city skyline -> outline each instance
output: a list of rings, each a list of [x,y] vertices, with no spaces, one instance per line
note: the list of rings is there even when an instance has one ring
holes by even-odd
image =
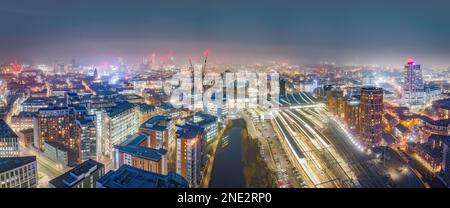
[[[104,61],[114,62],[118,57],[124,57],[129,63],[133,63],[152,53],[163,56],[174,55],[178,64],[186,64],[189,57],[194,57],[206,48],[210,49],[214,55],[213,62],[253,63],[270,60],[283,60],[295,64],[309,64],[327,61],[343,64],[355,64],[402,65],[399,61],[411,57],[419,57],[422,64],[427,66],[450,65],[446,58],[450,55],[450,15],[445,10],[450,3],[442,1],[423,2],[419,1],[372,2],[348,1],[344,3],[331,1],[283,1],[279,2],[267,1],[224,2],[190,1],[176,2],[164,1],[140,1],[136,3],[126,3],[118,1],[97,1],[89,3],[46,0],[37,2],[13,1],[2,1],[0,12],[1,37],[0,42],[0,62],[15,62],[46,63],[67,62],[74,58],[85,64],[95,64]]]
[[[185,188],[177,198],[177,203],[233,203],[248,202],[272,201],[271,190],[263,191],[222,192],[221,196],[212,194],[191,194],[193,188],[450,188],[450,62],[448,58],[450,54],[450,3],[442,1],[329,1],[325,0],[279,1],[260,0],[236,1],[176,0],[154,1],[84,0],[63,2],[54,0],[27,1],[21,0],[0,0],[0,188]],[[147,201],[147,197],[131,199]],[[168,200],[156,199],[167,205]]]

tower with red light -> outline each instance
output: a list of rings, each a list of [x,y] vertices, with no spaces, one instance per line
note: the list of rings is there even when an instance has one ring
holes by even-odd
[[[405,105],[409,107],[413,107],[423,105],[425,101],[425,88],[423,80],[422,70],[420,64],[416,64],[413,58],[409,58],[406,65],[404,67],[403,75],[404,79],[403,86],[403,91],[402,100]]]

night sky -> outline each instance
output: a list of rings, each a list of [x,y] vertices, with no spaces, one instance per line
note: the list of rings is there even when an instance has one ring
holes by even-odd
[[[179,63],[184,63],[188,56],[200,58],[201,53],[206,47],[211,50],[212,59],[216,61],[247,62],[266,60],[287,60],[291,63],[316,63],[322,61],[342,63],[401,64],[411,55],[423,64],[435,65],[440,64],[450,64],[450,1],[380,1],[312,0],[308,1],[250,0],[217,0],[213,1],[171,0],[154,1],[132,0],[0,0],[0,61],[28,61],[33,63],[78,60],[82,63],[95,63],[114,60],[120,55],[130,62],[152,53],[174,55]]]

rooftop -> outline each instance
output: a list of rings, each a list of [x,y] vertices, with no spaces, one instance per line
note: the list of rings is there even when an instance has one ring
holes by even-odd
[[[144,103],[140,103],[138,104],[141,111],[153,111],[155,110],[155,106]]]
[[[117,115],[128,110],[133,108],[134,106],[135,105],[128,102],[122,102],[117,105],[108,109],[107,112],[110,117],[116,116]]]
[[[173,105],[169,103],[164,103],[166,102],[162,103],[161,103],[159,107],[160,108],[163,110],[168,111],[173,110],[175,109]]]
[[[421,143],[417,144],[418,149],[422,151],[424,153],[434,158],[441,158],[442,156],[442,150],[437,149],[432,147],[433,146],[429,143],[427,143],[419,144]]]
[[[396,141],[395,137],[390,134],[384,133],[383,132],[382,137],[387,144],[395,144],[396,142]]]
[[[34,133],[34,129],[32,128],[28,128],[30,129],[25,129],[21,131],[20,132],[24,134],[31,134],[29,133],[33,134]]]
[[[140,128],[154,130],[159,131],[163,131],[167,129],[167,124],[173,119],[169,116],[161,115],[157,115],[152,117],[140,126]]]
[[[435,134],[431,134],[428,138],[428,140],[434,140],[439,141],[439,140],[443,141],[450,140],[450,135],[443,135]]]
[[[349,96],[346,96],[345,99],[347,100],[347,104],[350,106],[356,106],[360,104],[360,96],[358,95],[353,95]]]
[[[59,151],[68,152],[69,152],[70,149],[63,143],[56,141],[44,141],[44,145],[48,145],[59,150]]]
[[[409,129],[403,125],[402,124],[398,124],[394,127],[397,129],[401,132],[404,133],[408,131]]]
[[[117,95],[118,100],[119,99],[128,100],[143,99],[143,97],[136,94],[121,94]]]
[[[370,86],[364,86],[366,87],[362,87],[361,90],[368,91],[383,91],[383,89],[381,88]]]
[[[436,126],[448,127],[450,124],[450,119],[446,119],[434,120],[426,116],[421,116],[420,114],[420,119],[425,122],[430,124]]]
[[[202,127],[209,124],[217,122],[217,117],[212,115],[200,112],[197,112],[196,114],[189,119],[188,123],[191,124],[197,125]]]
[[[177,130],[176,132],[177,138],[181,138],[190,139],[196,138],[197,136],[203,133],[204,130],[205,129],[199,126],[195,125],[184,124],[186,125],[178,126],[177,125]]]
[[[66,110],[70,110],[75,108],[69,107],[61,107],[55,106],[51,106],[47,108],[41,108],[40,107],[39,112],[48,111],[53,111]]]
[[[33,116],[37,113],[36,112],[22,111],[23,112],[19,112],[19,114],[12,116],[17,118],[21,117],[19,118],[30,117],[35,117]]]
[[[30,97],[26,99],[23,103],[24,104],[45,104],[52,103],[56,102],[57,97]]]
[[[1,173],[14,169],[33,162],[36,162],[36,157],[34,156],[26,156],[22,157],[16,157],[0,158],[0,173]]]
[[[119,150],[120,152],[124,152],[132,155],[138,157],[154,161],[160,161],[163,156],[167,154],[167,150],[163,149],[157,149],[140,146],[141,142],[142,143],[150,136],[144,133],[139,133],[132,136],[125,141],[121,144],[120,145],[116,145],[115,148]]]
[[[385,113],[384,116],[384,118],[390,122],[395,120],[396,118],[392,115],[388,113]]]
[[[77,119],[80,123],[80,124],[84,125],[89,124],[95,122],[95,116],[91,116],[90,115],[86,116],[80,116],[82,117]]]
[[[11,137],[17,137],[17,135],[15,133],[3,119],[0,119],[0,138]]]
[[[151,172],[132,167],[128,165],[122,165],[118,170],[114,171],[110,171],[105,175],[97,181],[98,187],[102,186],[106,188],[188,188],[188,183],[182,176],[177,174],[173,172],[170,172],[166,175]]]
[[[104,167],[104,165],[93,160],[89,159],[73,168],[73,169],[49,181],[50,184],[57,188],[68,188],[72,187],[79,182],[88,176],[89,176],[95,171],[99,169]]]
[[[448,99],[444,99],[435,101],[434,102],[438,104],[439,108],[446,109],[446,110],[450,110],[450,98],[446,98]]]

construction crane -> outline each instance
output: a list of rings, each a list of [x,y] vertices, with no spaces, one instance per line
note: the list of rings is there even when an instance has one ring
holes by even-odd
[[[203,54],[205,58],[204,63],[202,69],[203,76],[204,78],[204,74],[206,67],[207,61],[209,53],[209,49],[206,49],[203,53]]]

